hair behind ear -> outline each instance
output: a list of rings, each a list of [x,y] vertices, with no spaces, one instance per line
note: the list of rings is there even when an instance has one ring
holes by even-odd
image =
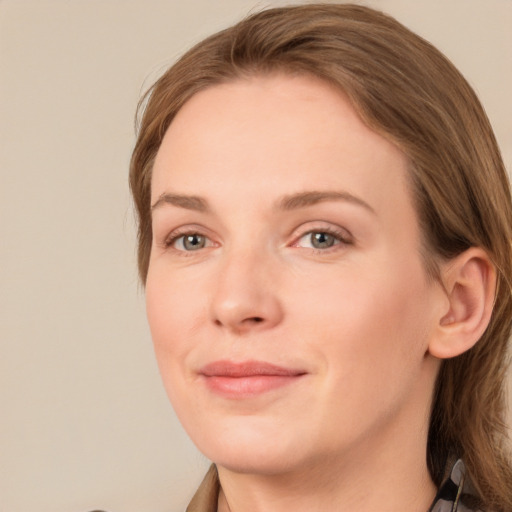
[[[505,512],[512,509],[512,477],[511,456],[507,442],[509,428],[506,423],[506,405],[505,386],[508,364],[507,341],[510,330],[511,300],[498,299],[504,295],[509,297],[511,293],[510,287],[504,287],[499,271],[484,250],[479,248],[471,248],[442,265],[439,276],[450,304],[440,319],[436,338],[429,347],[430,354],[443,360],[435,388],[428,442],[428,464],[435,481],[439,486],[445,467],[445,459],[448,454],[463,457],[473,484],[479,496],[483,498],[479,506],[487,509],[489,503],[493,503],[492,510]],[[490,492],[494,488],[507,489],[500,497],[493,496]]]

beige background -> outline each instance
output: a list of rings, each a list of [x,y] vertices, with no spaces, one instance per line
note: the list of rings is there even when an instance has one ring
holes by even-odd
[[[193,448],[174,417],[161,386],[144,317],[143,293],[138,288],[135,268],[133,222],[126,177],[129,157],[133,142],[133,112],[141,91],[189,45],[254,9],[286,2],[239,0],[0,0],[0,167],[1,271],[0,438],[0,512],[85,512],[97,507],[112,512],[181,511],[208,464]],[[477,90],[494,125],[509,169],[512,162],[512,121],[510,96],[512,89],[512,0],[374,0],[365,3],[384,9],[440,47],[456,63]]]

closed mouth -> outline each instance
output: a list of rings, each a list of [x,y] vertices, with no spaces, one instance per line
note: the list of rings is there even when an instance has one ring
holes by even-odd
[[[237,363],[229,361],[216,361],[205,366],[198,372],[204,379],[209,390],[225,398],[236,399],[250,398],[282,387],[298,380],[307,373],[303,370],[278,366],[270,363],[258,361],[248,361]]]

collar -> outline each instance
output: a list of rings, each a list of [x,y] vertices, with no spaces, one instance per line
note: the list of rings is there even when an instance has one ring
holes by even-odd
[[[212,464],[189,505],[186,510],[186,512],[217,512],[217,507],[220,485],[216,466]]]
[[[453,465],[449,474],[445,481],[440,487],[432,505],[428,512],[482,512],[477,505],[477,495],[467,475],[466,469],[462,460],[458,459]]]
[[[466,475],[466,469],[463,461],[459,459],[453,465],[446,480],[440,487],[432,505],[427,512],[482,512],[475,505],[475,493],[469,480]],[[216,466],[212,464],[185,512],[217,512],[217,505],[220,487],[220,483]]]

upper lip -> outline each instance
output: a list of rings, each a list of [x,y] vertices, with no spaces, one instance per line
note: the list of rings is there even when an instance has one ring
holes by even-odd
[[[201,368],[199,373],[207,377],[225,377],[238,378],[256,376],[299,376],[307,373],[302,369],[288,368],[261,361],[253,361],[235,362],[224,360],[210,363]]]

